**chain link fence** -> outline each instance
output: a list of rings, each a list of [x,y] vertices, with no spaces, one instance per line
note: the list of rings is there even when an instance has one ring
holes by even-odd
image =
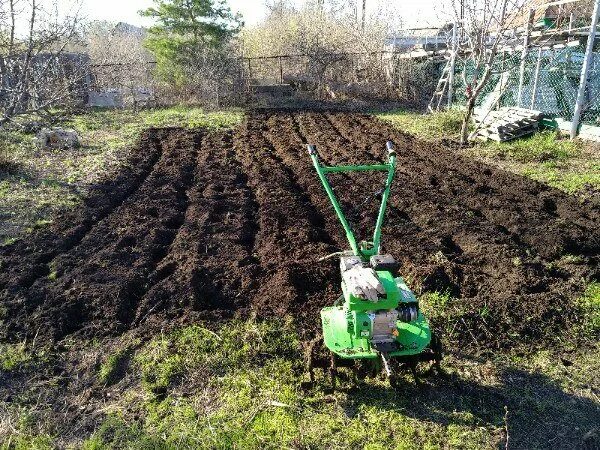
[[[525,58],[525,68],[519,103],[520,77],[521,51],[501,52],[495,60],[490,80],[477,100],[476,107],[491,107],[494,102],[497,107],[507,106],[528,108],[542,111],[546,116],[571,121],[573,117],[586,47],[578,43],[550,47],[530,48]],[[593,61],[586,86],[581,123],[597,126],[600,115],[600,52],[594,52]],[[457,62],[455,70],[454,105],[464,105],[466,101],[466,80],[472,80],[475,74],[475,67],[471,60]]]
[[[410,57],[410,52],[385,50],[380,52],[342,53],[327,53],[320,55],[289,55],[245,58],[241,58],[242,76],[248,85],[279,84],[289,83],[299,90],[317,93],[320,85],[324,85],[330,94],[334,91],[344,96],[369,98],[373,99],[396,101],[415,108],[425,108],[440,76],[445,62],[442,52],[429,51],[429,55],[421,50],[422,56]]]

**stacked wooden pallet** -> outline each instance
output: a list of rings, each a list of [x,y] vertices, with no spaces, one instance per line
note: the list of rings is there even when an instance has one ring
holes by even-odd
[[[515,139],[535,133],[538,129],[539,122],[543,114],[539,111],[515,107],[503,107],[498,110],[494,111],[481,112],[477,111],[474,115],[474,119],[477,129],[473,137],[486,141],[491,140],[503,142]]]

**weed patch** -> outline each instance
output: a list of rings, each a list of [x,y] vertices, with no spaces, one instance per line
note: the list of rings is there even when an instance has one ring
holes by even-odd
[[[559,166],[554,164],[542,164],[538,166],[528,166],[523,169],[523,174],[538,181],[546,183],[551,186],[572,194],[587,190],[589,188],[596,190],[600,190],[600,165],[591,163],[588,161],[576,167],[569,167],[569,165],[563,164]]]
[[[126,368],[127,363],[131,356],[132,352],[131,348],[123,348],[109,354],[100,366],[98,373],[98,377],[101,383],[108,385],[115,383],[123,373]]]
[[[223,327],[217,332],[198,326],[194,326],[178,330],[168,335],[162,335],[150,343],[139,353],[135,356],[135,361],[140,367],[144,384],[152,393],[163,393],[168,386],[179,378],[189,369],[197,370],[199,375],[221,376],[232,368],[241,368],[261,364],[262,360],[271,355],[297,355],[297,342],[289,321],[282,324],[273,324],[266,322],[246,321],[248,322],[234,322],[228,327]]]
[[[412,134],[424,139],[429,140],[455,138],[459,137],[462,120],[462,115],[460,111],[456,110],[450,110],[432,114],[425,115],[407,111],[396,111],[385,113],[377,114],[377,117],[392,124],[397,128],[404,132]]]
[[[7,371],[11,371],[33,361],[34,357],[27,347],[25,343],[19,343],[17,344],[0,344],[0,369]]]
[[[492,448],[498,437],[468,413],[457,413],[449,424],[434,423],[407,416],[401,394],[395,394],[379,379],[368,380],[353,396],[347,389],[353,382],[347,379],[338,393],[331,395],[324,394],[323,387],[328,383],[326,375],[317,373],[319,387],[309,392],[300,388],[304,375],[303,353],[292,320],[234,321],[223,324],[214,330],[196,326],[180,329],[156,339],[141,349],[133,359],[140,365],[145,386],[155,393],[157,387],[163,388],[162,396],[148,399],[143,406],[143,420],[132,420],[114,413],[84,445],[84,449],[119,448],[151,448],[250,449],[302,447],[309,448],[440,448],[450,439],[459,446],[470,443],[466,448]],[[193,385],[193,395],[181,395],[177,393],[181,388],[188,392]]]
[[[33,225],[26,230],[31,233],[32,232],[43,228],[53,223],[53,221],[52,220],[44,219],[38,219],[32,224]]]
[[[274,320],[263,322],[252,320],[226,322],[211,330],[198,325],[173,331],[141,348],[134,359],[148,371],[168,373],[169,383],[161,397],[150,397],[136,407],[133,418],[124,411],[112,413],[94,435],[85,442],[83,449],[127,448],[262,449],[294,448],[441,449],[493,449],[504,445],[506,425],[515,444],[529,449],[541,446],[553,432],[546,427],[573,434],[575,422],[581,427],[579,435],[585,434],[595,420],[594,403],[584,398],[566,394],[587,383],[585,375],[596,363],[594,357],[576,359],[577,370],[570,384],[560,384],[566,379],[547,352],[528,359],[521,357],[512,360],[500,357],[497,363],[450,359],[445,362],[452,381],[427,380],[427,392],[415,390],[408,378],[405,386],[394,392],[381,377],[367,377],[357,385],[346,369],[340,368],[340,385],[334,393],[325,393],[328,380],[326,372],[316,371],[316,387],[308,391],[300,388],[304,375],[301,349],[291,320]],[[454,300],[445,293],[427,294],[432,304],[450,303]],[[165,349],[179,356],[168,363],[161,360],[169,357]],[[571,417],[566,411],[577,411]],[[515,369],[515,364],[527,369]]]
[[[576,305],[580,308],[581,314],[583,317],[581,327],[583,334],[593,339],[597,339],[600,334],[600,282],[592,282],[587,287],[582,296],[576,301]]]
[[[532,136],[503,143],[488,142],[481,146],[480,152],[483,156],[505,158],[510,158],[520,162],[534,162],[561,161],[576,157],[581,154],[581,143],[578,141],[573,141],[566,139],[562,139],[554,132],[547,131],[536,133]]]

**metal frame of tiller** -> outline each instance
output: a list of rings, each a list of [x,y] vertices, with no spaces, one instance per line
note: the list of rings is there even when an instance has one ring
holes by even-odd
[[[419,310],[418,300],[398,273],[399,265],[391,255],[381,254],[381,232],[391,188],[395,173],[397,156],[392,142],[388,141],[386,145],[389,160],[384,164],[327,166],[321,164],[315,145],[307,145],[308,152],[321,182],[343,227],[352,251],[343,251],[327,256],[340,256],[341,286],[343,294],[334,305],[321,310],[323,336],[312,341],[308,354],[308,365],[311,381],[315,380],[312,368],[317,366],[315,352],[316,342],[322,342],[331,353],[330,373],[334,387],[338,364],[349,365],[358,360],[366,360],[374,364],[374,370],[379,371],[382,367],[393,384],[397,379],[392,364],[408,365],[418,381],[415,367],[419,361],[433,361],[438,370],[441,357],[441,346],[438,339],[432,335],[427,318]],[[381,201],[372,241],[357,242],[354,232],[344,213],[328,179],[327,174],[352,172],[387,172],[385,187],[380,191]]]
[[[381,231],[391,187],[395,173],[396,155],[392,142],[389,141],[385,144],[388,151],[388,164],[360,165],[321,166],[315,145],[307,145],[308,151],[318,175],[341,223],[344,229],[352,250],[356,256],[358,256],[365,260],[374,255],[378,254],[380,250]],[[365,172],[368,171],[387,171],[388,174],[385,187],[382,193],[382,199],[374,231],[372,242],[363,241],[358,245],[354,233],[343,212],[335,194],[328,180],[326,175],[330,173]]]

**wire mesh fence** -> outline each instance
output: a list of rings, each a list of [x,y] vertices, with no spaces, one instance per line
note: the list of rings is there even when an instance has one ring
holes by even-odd
[[[298,77],[310,77],[317,78],[321,77],[332,82],[382,81],[385,77],[386,51],[372,52],[353,53],[349,52],[312,54],[308,55],[288,55],[257,57],[242,57],[243,76],[251,82],[274,83],[284,83],[289,80]]]
[[[477,100],[476,106],[499,107],[508,106],[528,108],[541,111],[548,117],[571,121],[573,117],[586,47],[577,42],[553,47],[533,47],[527,52],[524,62],[525,68],[521,84],[520,67],[522,55],[521,51],[501,52],[495,60],[490,80]],[[600,52],[594,52],[592,56],[592,64],[586,85],[581,123],[592,125],[598,124],[600,113]],[[464,80],[474,80],[475,68],[471,60],[457,62],[455,70],[454,105],[463,105],[466,101],[466,92],[469,87]]]

